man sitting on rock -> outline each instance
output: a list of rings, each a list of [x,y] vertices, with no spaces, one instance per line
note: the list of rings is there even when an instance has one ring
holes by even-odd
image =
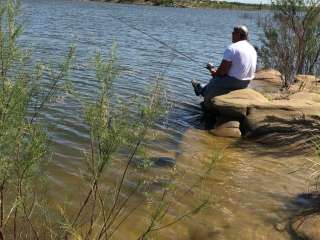
[[[233,28],[232,37],[232,44],[225,50],[224,54],[223,59],[218,69],[214,68],[213,65],[209,64],[207,65],[207,69],[211,72],[212,78],[208,84],[204,86],[194,80],[191,81],[194,88],[195,93],[198,97],[200,95],[209,100],[213,97],[225,94],[231,91],[239,89],[243,89],[247,87],[252,79],[254,78],[254,74],[256,69],[257,58],[257,54],[254,47],[248,42],[248,30],[246,26],[237,26]]]

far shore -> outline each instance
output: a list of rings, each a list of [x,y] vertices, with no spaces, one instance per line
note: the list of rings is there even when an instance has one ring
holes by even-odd
[[[187,1],[181,0],[183,1],[167,0],[89,0],[92,1],[107,2],[125,4],[147,5],[158,6],[188,8],[199,8],[218,9],[222,9],[245,10],[253,10],[251,11],[260,10],[269,10],[271,7],[271,5],[265,4],[250,4],[234,2],[218,1],[191,1],[185,0]]]

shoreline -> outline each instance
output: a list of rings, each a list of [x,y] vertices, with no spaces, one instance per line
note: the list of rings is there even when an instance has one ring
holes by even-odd
[[[256,11],[263,10],[270,10],[272,5],[264,4],[251,4],[234,2],[216,1],[207,1],[195,2],[186,1],[164,0],[89,0],[91,1],[104,2],[108,3],[123,4],[143,5],[156,6],[168,7],[181,8],[188,8],[211,9],[218,9],[241,10]]]

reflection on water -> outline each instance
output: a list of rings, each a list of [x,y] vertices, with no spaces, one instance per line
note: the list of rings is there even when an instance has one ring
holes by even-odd
[[[217,65],[220,61],[223,50],[230,42],[232,26],[241,23],[249,26],[252,43],[258,45],[258,30],[253,19],[260,13],[222,10],[182,9],[57,0],[53,1],[30,0],[23,2],[23,17],[26,27],[26,31],[20,40],[22,45],[28,46],[32,45],[34,56],[55,63],[64,55],[69,44],[73,42],[77,47],[77,62],[70,77],[76,89],[84,98],[89,99],[96,94],[98,85],[90,61],[96,50],[100,49],[105,56],[115,39],[120,64],[130,70],[131,74],[122,76],[116,83],[115,89],[119,97],[126,99],[133,96],[145,96],[148,83],[152,82],[156,73],[164,73],[172,110],[169,114],[166,127],[158,126],[158,139],[149,144],[153,157],[169,157],[176,160],[175,170],[169,167],[154,167],[136,174],[145,178],[155,179],[151,186],[155,193],[161,191],[174,172],[177,186],[176,192],[172,198],[174,205],[169,213],[168,222],[176,216],[180,216],[188,207],[196,205],[196,199],[210,197],[212,203],[197,216],[185,219],[172,227],[161,231],[157,234],[156,239],[291,239],[286,233],[275,230],[274,225],[286,217],[286,210],[292,207],[288,202],[292,196],[305,190],[307,180],[305,172],[299,171],[289,174],[299,168],[304,161],[304,156],[289,156],[273,153],[275,149],[267,149],[248,141],[214,137],[205,130],[198,98],[194,96],[189,81],[194,78],[204,83],[208,78],[207,70],[200,67],[209,61]],[[81,108],[78,102],[66,97],[64,100],[49,107],[44,114],[45,121],[49,123],[50,141],[54,155],[48,169],[49,179],[53,189],[50,193],[54,201],[64,201],[69,195],[71,201],[84,197],[85,191],[79,184],[81,177],[79,171],[83,163],[82,150],[88,148],[88,132],[83,120]],[[149,218],[150,210],[144,206],[135,211],[131,221],[125,223],[115,239],[134,239]],[[178,198],[202,175],[213,149],[224,149],[224,158],[216,164],[212,174],[198,187],[187,193],[189,197]],[[110,17],[110,14],[130,23],[193,58],[200,63],[195,64],[187,59]],[[114,171],[104,180],[110,184],[115,184],[115,179],[121,174],[121,170]],[[127,190],[133,187],[137,175],[131,174],[125,184]],[[135,197],[132,204],[144,198],[142,194]],[[113,169],[121,169],[121,161],[117,161],[118,166]]]

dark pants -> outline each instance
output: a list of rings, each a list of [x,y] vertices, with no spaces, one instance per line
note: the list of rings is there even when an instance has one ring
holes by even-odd
[[[247,88],[250,82],[250,80],[239,80],[235,78],[228,76],[224,76],[222,77],[219,76],[212,78],[209,83],[205,86],[204,86],[201,94],[205,99],[209,100],[214,97],[216,96],[223,95],[235,90]]]

